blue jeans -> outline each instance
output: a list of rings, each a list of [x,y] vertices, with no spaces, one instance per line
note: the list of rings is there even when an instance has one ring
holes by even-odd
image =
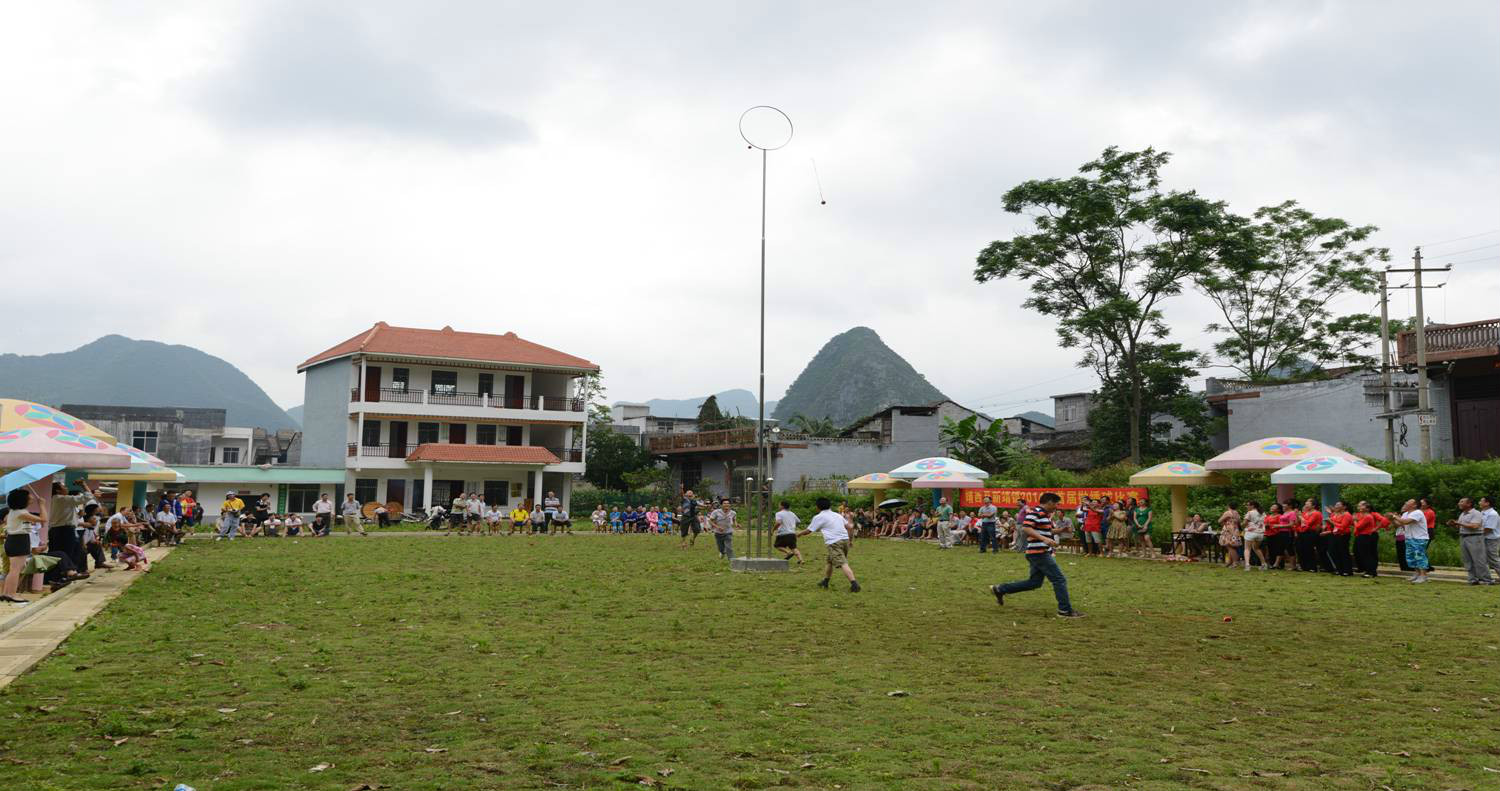
[[[985,553],[987,546],[992,552],[997,552],[1000,550],[995,523],[981,523],[979,543],[979,553]]]
[[[1002,584],[999,591],[1004,594],[1033,590],[1040,587],[1044,579],[1051,582],[1057,602],[1059,613],[1068,613],[1072,611],[1068,593],[1066,579],[1051,553],[1034,553],[1026,555],[1030,568],[1030,575],[1027,580]]]
[[[732,546],[732,534],[722,533],[714,533],[717,551],[726,559],[732,558],[733,549]]]

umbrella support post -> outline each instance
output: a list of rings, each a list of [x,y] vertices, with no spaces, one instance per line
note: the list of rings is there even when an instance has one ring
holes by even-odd
[[[1326,519],[1330,514],[1332,505],[1340,499],[1340,484],[1334,483],[1326,483],[1320,485],[1320,492],[1321,510]]]
[[[1276,484],[1276,497],[1278,501],[1284,504],[1288,501],[1295,498],[1295,484]]]
[[[122,510],[127,507],[135,507],[134,499],[135,487],[136,485],[134,481],[119,481],[117,484],[116,503],[116,508]]]
[[[1171,517],[1172,530],[1174,534],[1182,532],[1185,528],[1188,505],[1188,494],[1186,486],[1177,485],[1170,487],[1171,505]]]

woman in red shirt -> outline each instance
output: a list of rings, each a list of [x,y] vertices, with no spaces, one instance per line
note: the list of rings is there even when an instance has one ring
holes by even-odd
[[[1319,535],[1322,530],[1323,516],[1314,500],[1309,498],[1303,504],[1295,531],[1296,553],[1299,570],[1305,572],[1317,572],[1319,568]]]
[[[1353,530],[1354,536],[1354,556],[1355,562],[1362,576],[1372,578],[1377,577],[1379,530],[1388,528],[1390,521],[1381,514],[1372,512],[1368,502],[1362,500],[1356,506]]]
[[[1324,551],[1323,555],[1332,571],[1340,576],[1352,576],[1352,562],[1349,545],[1354,517],[1345,501],[1340,500],[1333,505],[1327,518],[1322,536]]]

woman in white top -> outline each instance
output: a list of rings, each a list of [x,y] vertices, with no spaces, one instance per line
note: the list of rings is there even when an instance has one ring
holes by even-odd
[[[1269,564],[1262,549],[1262,543],[1265,537],[1264,517],[1257,501],[1251,500],[1245,504],[1245,512],[1243,518],[1244,530],[1243,534],[1244,546],[1244,570],[1249,570],[1252,552],[1259,560],[1258,568],[1264,570]]]
[[[8,566],[0,601],[25,604],[27,600],[16,597],[24,566],[28,558],[34,551],[32,545],[32,525],[43,524],[43,519],[26,511],[30,502],[30,492],[22,487],[8,493],[6,505],[9,509],[5,518],[5,555],[8,559]]]

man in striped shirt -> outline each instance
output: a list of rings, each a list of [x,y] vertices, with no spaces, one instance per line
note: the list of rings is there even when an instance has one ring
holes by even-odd
[[[1082,614],[1072,608],[1068,595],[1066,579],[1055,560],[1053,553],[1058,543],[1053,534],[1051,517],[1061,499],[1056,493],[1049,492],[1042,495],[1038,506],[1028,509],[1020,522],[1017,533],[1024,536],[1026,556],[1030,567],[1030,577],[1026,580],[991,586],[991,591],[1000,605],[1004,605],[1004,595],[1036,589],[1041,586],[1044,579],[1050,581],[1056,598],[1059,617],[1070,618],[1082,617]]]

